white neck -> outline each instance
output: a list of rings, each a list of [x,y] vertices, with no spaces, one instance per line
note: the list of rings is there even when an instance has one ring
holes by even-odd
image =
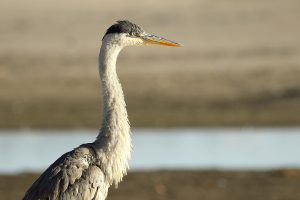
[[[123,91],[116,73],[116,63],[117,57],[122,47],[118,41],[117,35],[110,34],[110,37],[106,36],[103,40],[99,56],[99,72],[101,81],[103,104],[103,110],[102,121],[100,131],[94,144],[94,147],[101,161],[101,165],[110,180],[109,181],[116,184],[121,181],[124,174],[126,174],[127,168],[129,168],[128,161],[131,157],[130,153],[132,150],[131,136],[130,127],[127,114]]]

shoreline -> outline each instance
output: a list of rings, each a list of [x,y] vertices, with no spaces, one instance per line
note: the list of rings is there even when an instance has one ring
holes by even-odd
[[[167,171],[129,172],[128,174],[119,185],[117,190],[111,185],[108,194],[108,199],[114,200],[123,199],[138,199],[142,200],[151,199],[171,199],[175,200],[184,199],[208,199],[215,200],[220,199],[227,200],[238,200],[243,199],[247,200],[260,199],[268,200],[293,199],[300,199],[299,189],[300,179],[300,169],[279,169],[270,171],[238,171],[201,170],[179,171]],[[0,200],[12,200],[21,199],[24,194],[34,181],[38,178],[40,174],[32,173],[24,173],[16,175],[0,175]]]

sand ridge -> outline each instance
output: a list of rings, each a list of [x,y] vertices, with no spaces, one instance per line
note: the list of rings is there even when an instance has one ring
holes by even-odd
[[[123,86],[131,124],[137,126],[270,126],[299,125],[300,121],[300,55],[300,28],[298,24],[300,17],[299,2],[295,0],[281,1],[237,1],[233,0],[221,1],[186,1],[182,2],[156,1],[146,2],[147,9],[141,9],[137,1],[107,3],[74,1],[52,2],[44,2],[30,0],[25,2],[21,1],[2,1],[0,8],[1,21],[0,26],[0,128],[78,128],[87,127],[98,128],[101,120],[101,96],[97,65],[97,57],[104,32],[117,19],[128,19],[142,26],[146,31],[184,44],[184,48],[150,47],[128,47],[121,52],[117,64],[119,77]]]

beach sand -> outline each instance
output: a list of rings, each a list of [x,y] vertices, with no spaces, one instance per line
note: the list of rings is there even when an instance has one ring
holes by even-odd
[[[90,2],[77,1],[47,2],[34,0],[22,1],[11,1],[3,0],[0,7],[0,128],[98,128],[101,120],[101,93],[97,65],[97,56],[105,30],[118,19],[128,19],[142,26],[147,32],[182,43],[185,47],[175,48],[158,46],[154,47],[127,47],[121,52],[117,64],[117,71],[124,90],[130,120],[133,127],[204,126],[289,126],[300,125],[300,25],[300,2],[295,0],[238,1],[234,0],[218,1],[156,1],[146,2],[142,5],[136,1],[116,1],[104,4],[96,1]]]
[[[272,200],[295,200],[300,199],[299,185],[300,183],[300,174],[299,170],[256,171],[224,171],[209,170],[205,171],[167,171],[145,172],[130,172],[119,185],[117,190],[113,186],[109,189],[108,200],[130,199],[149,200],[154,199],[171,200],[183,199],[196,200],[200,199],[207,200]],[[38,178],[39,174],[30,174],[11,175],[0,175],[0,200],[14,200],[21,199],[34,181]]]

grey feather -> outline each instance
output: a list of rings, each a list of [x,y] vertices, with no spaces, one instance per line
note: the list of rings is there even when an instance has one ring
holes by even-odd
[[[91,159],[86,159],[89,158],[96,157],[95,152],[88,144],[86,144],[71,151],[63,155],[57,160],[41,175],[27,192],[22,200],[29,200],[47,199],[47,198],[55,200],[56,199],[65,199],[67,200],[76,198],[81,199],[91,199],[95,197],[89,195],[94,195],[98,188],[104,180],[103,179],[103,174],[99,166]]]

